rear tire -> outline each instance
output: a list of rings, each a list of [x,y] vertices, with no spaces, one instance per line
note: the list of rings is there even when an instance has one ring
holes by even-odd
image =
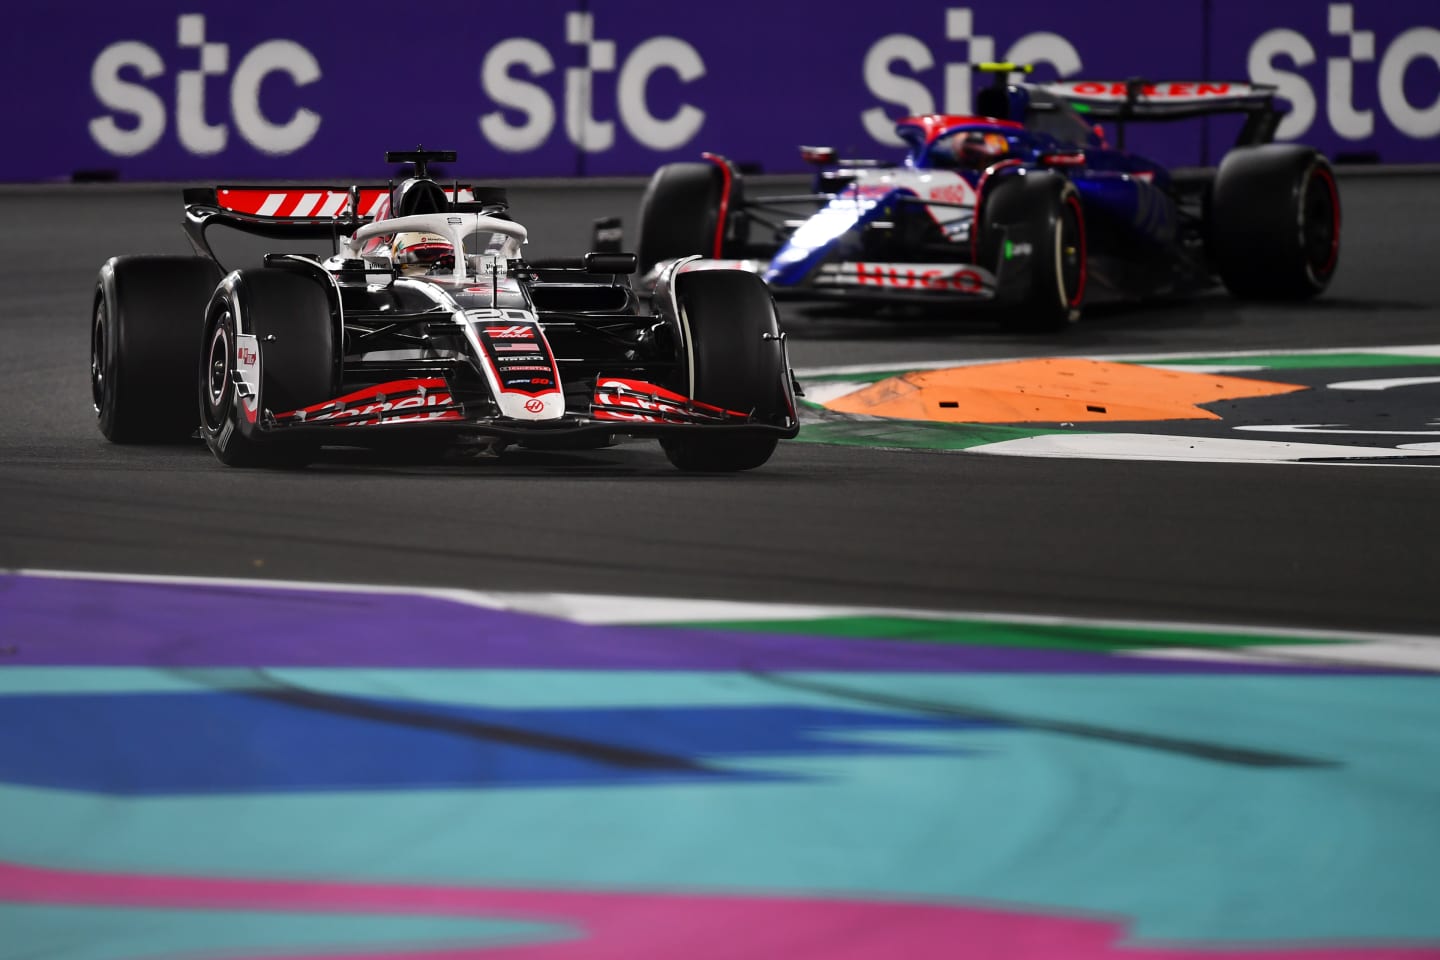
[[[660,261],[693,255],[714,256],[725,175],[715,163],[700,163],[675,163],[662,166],[653,174],[641,201],[639,215],[638,270],[643,274]]]
[[[281,436],[259,440],[246,436],[240,425],[245,413],[236,398],[233,378],[237,363],[237,331],[254,333],[261,342],[261,412],[286,412],[323,402],[336,396],[334,324],[327,290],[309,276],[278,269],[242,270],[217,290],[206,312],[205,347],[198,365],[201,431],[211,451],[225,465],[241,467],[259,466],[298,467],[312,460],[319,446],[312,440]]]
[[[1010,174],[985,192],[978,248],[978,264],[997,273],[1007,315],[1007,325],[1015,329],[1040,332],[1057,332],[1080,319],[1087,273],[1085,219],[1079,193],[1072,183],[1059,175],[1032,171],[1023,175]],[[1014,250],[1026,243],[1030,249],[1023,259]],[[1021,270],[1018,288],[1007,274]]]
[[[1271,144],[1233,150],[1224,157],[1216,175],[1210,207],[1210,248],[1216,269],[1228,290],[1236,297],[1275,300],[1301,300],[1313,297],[1327,288],[1338,264],[1340,233],[1340,201],[1334,174],[1325,158],[1312,148],[1289,144]]]
[[[92,401],[103,436],[115,443],[180,443],[192,437],[198,423],[194,410],[192,373],[200,350],[206,305],[220,278],[220,269],[213,261],[199,257],[134,256],[113,258],[101,270],[93,303],[91,337]]]
[[[693,347],[694,373],[692,399],[726,409],[749,414],[754,421],[781,427],[793,416],[786,385],[787,374],[775,306],[766,285],[755,275],[733,270],[705,270],[680,275],[677,291],[684,323]],[[734,472],[752,469],[766,463],[779,443],[776,435],[737,433],[715,434],[697,426],[693,434],[665,438],[660,441],[668,460],[681,471]]]

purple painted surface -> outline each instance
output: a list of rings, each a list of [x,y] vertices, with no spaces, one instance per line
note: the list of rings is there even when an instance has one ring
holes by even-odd
[[[1330,153],[1369,152],[1388,162],[1440,161],[1440,5],[1431,0],[1273,1],[1183,0],[1167,4],[1112,0],[1102,6],[1050,0],[1004,5],[927,2],[881,6],[859,0],[783,4],[733,0],[723,8],[631,0],[510,5],[499,15],[477,8],[405,7],[359,0],[342,7],[261,0],[230,6],[151,0],[126,5],[123,17],[99,0],[18,5],[8,11],[0,59],[9,149],[0,156],[0,180],[67,178],[78,169],[109,169],[128,180],[200,180],[384,178],[383,151],[425,145],[460,151],[462,177],[646,174],[662,163],[716,150],[774,171],[799,170],[798,143],[829,143],[852,155],[896,156],[882,141],[893,118],[927,110],[969,111],[973,62],[1004,57],[1039,62],[1038,78],[1256,79],[1280,83],[1302,114],[1289,133]],[[1130,148],[1180,165],[1202,160],[1201,124],[1181,123],[1134,131]],[[1215,123],[1208,159],[1217,159],[1229,127]]]
[[[424,596],[273,588],[258,580],[253,587],[155,584],[0,575],[0,643],[8,648],[0,666],[71,665],[181,667],[301,666],[651,670],[1115,673],[1158,674],[1376,672],[1162,660],[1072,651],[682,629],[583,625],[540,616],[484,609]]]

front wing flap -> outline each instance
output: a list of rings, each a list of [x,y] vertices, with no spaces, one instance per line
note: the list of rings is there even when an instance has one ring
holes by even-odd
[[[729,410],[692,400],[660,386],[629,377],[600,377],[583,412],[570,411],[558,418],[536,421],[494,415],[491,404],[477,414],[458,401],[444,377],[411,378],[383,383],[301,409],[264,414],[253,427],[257,435],[304,434],[331,435],[339,443],[364,445],[366,436],[392,435],[402,431],[441,431],[504,438],[617,432],[638,435],[661,435],[694,431],[765,432],[792,438],[798,431],[798,422],[782,426],[750,420],[750,412]]]

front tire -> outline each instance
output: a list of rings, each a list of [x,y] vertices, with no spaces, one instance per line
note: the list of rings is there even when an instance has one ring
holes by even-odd
[[[1085,216],[1077,188],[1057,174],[1032,171],[1022,174],[1010,174],[988,190],[982,200],[978,264],[995,271],[1001,285],[1008,327],[1039,332],[1056,332],[1080,320],[1087,273]]]
[[[724,173],[715,163],[673,163],[662,166],[653,174],[641,201],[639,215],[638,269],[643,274],[660,261],[693,255],[716,256],[716,235],[721,228],[720,210],[724,188]]]
[[[91,370],[92,402],[102,434],[113,443],[179,443],[192,437],[198,422],[194,412],[191,375],[200,346],[206,304],[221,276],[216,263],[201,257],[114,257],[103,266],[97,284],[91,316]]]
[[[260,342],[260,416],[266,411],[287,412],[330,400],[338,393],[334,378],[336,346],[328,292],[313,277],[277,269],[239,271],[217,289],[206,312],[205,345],[199,365],[199,399],[202,436],[218,460],[229,466],[299,467],[312,459],[318,447],[311,441],[292,437],[254,438],[241,423],[247,414],[236,395],[234,378],[238,362],[238,335],[241,331],[256,335]]]
[[[733,270],[707,270],[679,275],[677,290],[683,321],[691,347],[686,366],[693,359],[692,399],[749,416],[753,422],[783,427],[793,417],[777,315],[767,286],[755,275]],[[769,460],[779,442],[775,434],[731,433],[714,434],[702,426],[687,434],[660,440],[669,462],[682,471],[709,472],[735,472],[757,468]]]
[[[1216,175],[1210,207],[1210,247],[1215,266],[1227,289],[1236,297],[1273,300],[1303,300],[1316,296],[1328,286],[1338,264],[1340,233],[1340,200],[1334,173],[1323,156],[1311,148],[1289,144],[1271,144],[1233,150],[1224,157]]]

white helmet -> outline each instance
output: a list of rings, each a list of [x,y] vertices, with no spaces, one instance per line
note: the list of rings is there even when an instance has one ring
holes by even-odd
[[[417,232],[396,233],[391,244],[391,252],[394,263],[406,274],[428,273],[436,269],[454,269],[455,249],[448,239],[438,234]]]

